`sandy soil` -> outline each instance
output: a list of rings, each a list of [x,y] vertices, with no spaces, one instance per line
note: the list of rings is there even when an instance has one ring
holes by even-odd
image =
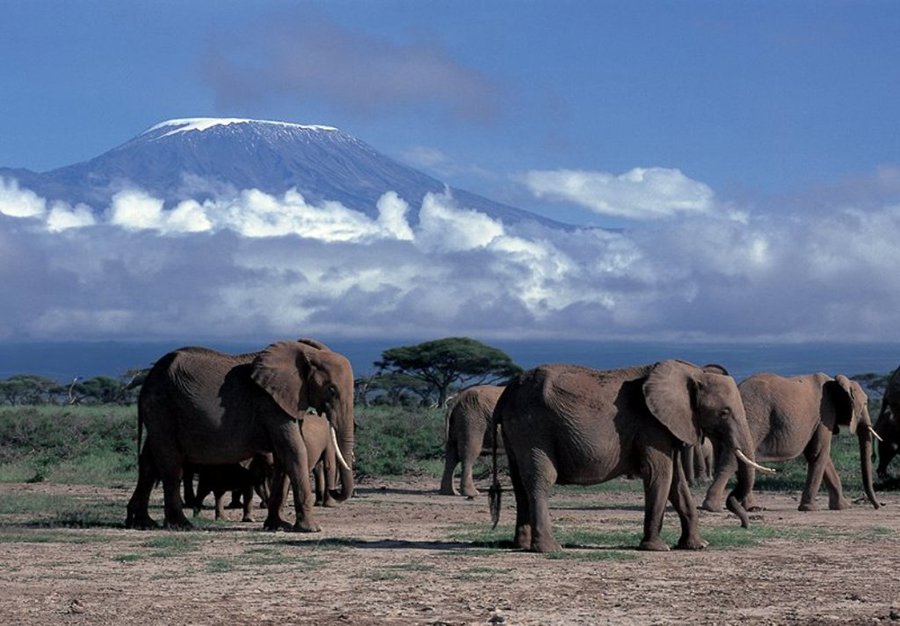
[[[363,482],[354,498],[337,508],[318,510],[323,532],[313,535],[262,532],[260,522],[240,524],[238,511],[229,511],[232,521],[205,524],[203,529],[183,533],[125,530],[120,527],[59,528],[42,526],[40,513],[0,514],[0,623],[7,624],[504,624],[900,624],[900,493],[880,493],[884,506],[876,511],[862,502],[845,511],[797,512],[797,494],[759,494],[765,509],[751,519],[756,543],[742,547],[723,547],[724,537],[741,534],[736,518],[727,514],[702,513],[701,529],[712,546],[699,552],[644,553],[635,550],[642,522],[641,493],[566,491],[554,495],[552,516],[558,529],[580,539],[556,557],[485,547],[479,540],[490,525],[485,496],[474,500],[436,495],[438,482]],[[124,509],[130,490],[40,484],[0,486],[0,498],[64,496],[89,504],[104,503]],[[515,514],[512,493],[506,492],[500,527],[511,529]],[[665,525],[674,541],[678,519],[670,510]],[[157,489],[151,514],[161,518]]]

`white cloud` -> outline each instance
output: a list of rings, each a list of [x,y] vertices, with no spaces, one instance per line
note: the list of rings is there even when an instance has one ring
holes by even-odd
[[[799,218],[796,212],[743,210],[711,203],[708,212],[673,213],[665,222],[641,222],[625,231],[556,230],[536,225],[509,225],[462,206],[448,193],[427,195],[420,206],[411,206],[395,192],[382,196],[372,217],[334,203],[311,204],[295,191],[276,197],[251,189],[226,199],[182,203],[172,208],[136,189],[119,193],[105,211],[48,202],[12,183],[3,183],[5,197],[25,198],[31,209],[0,215],[0,280],[15,297],[0,300],[0,336],[62,337],[173,336],[186,337],[319,334],[368,336],[398,333],[427,336],[469,333],[485,336],[658,337],[858,339],[900,340],[894,312],[900,308],[900,246],[900,204],[886,203],[820,208],[814,219]]]
[[[710,212],[713,208],[715,198],[712,189],[703,183],[689,179],[678,169],[657,168],[636,168],[620,175],[603,172],[575,170],[532,171],[525,174],[522,179],[534,195],[540,198],[572,202],[604,215],[640,220],[663,218],[678,214],[701,214]]]
[[[46,201],[30,190],[20,188],[17,180],[13,179],[8,181],[0,176],[0,213],[12,217],[42,217],[46,210]]]

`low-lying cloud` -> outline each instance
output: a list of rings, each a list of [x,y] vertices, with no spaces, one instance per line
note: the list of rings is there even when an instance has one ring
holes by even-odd
[[[123,191],[102,209],[51,203],[10,180],[0,180],[0,277],[10,297],[0,300],[0,338],[184,338],[315,335],[376,336],[582,337],[586,338],[900,340],[895,311],[900,307],[900,247],[900,204],[885,201],[860,207],[850,202],[820,207],[814,219],[775,210],[738,210],[721,202],[707,186],[668,172],[673,185],[649,184],[642,199],[637,182],[616,196],[638,225],[617,232],[598,229],[555,230],[533,223],[507,224],[461,205],[450,193],[430,194],[416,207],[394,192],[384,193],[371,217],[333,202],[311,203],[295,190],[277,197],[252,189],[206,202],[185,201],[171,208],[137,188]],[[693,199],[693,208],[671,209],[681,197]],[[654,198],[667,198],[669,209],[652,209]],[[658,174],[645,170],[643,181],[653,181]]]

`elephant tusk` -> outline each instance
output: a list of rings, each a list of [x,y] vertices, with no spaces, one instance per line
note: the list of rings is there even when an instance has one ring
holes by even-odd
[[[735,454],[739,460],[762,472],[774,474],[778,472],[774,469],[762,466],[751,460],[739,449],[736,449]]]
[[[883,442],[883,438],[879,436],[877,432],[870,426],[867,425],[868,429],[871,433],[879,442]]]
[[[330,432],[333,444],[335,449],[336,457],[338,461],[345,470],[351,471],[351,467],[347,463],[342,454],[339,446],[337,441],[336,434],[334,427],[330,425]]]

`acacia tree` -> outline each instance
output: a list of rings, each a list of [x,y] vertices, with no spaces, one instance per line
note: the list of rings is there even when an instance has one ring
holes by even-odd
[[[495,384],[506,381],[523,370],[505,352],[472,339],[464,337],[451,337],[408,346],[403,346],[386,350],[382,353],[382,359],[374,363],[382,372],[402,374],[427,383],[437,397],[438,406],[443,406],[452,389],[480,384]]]

